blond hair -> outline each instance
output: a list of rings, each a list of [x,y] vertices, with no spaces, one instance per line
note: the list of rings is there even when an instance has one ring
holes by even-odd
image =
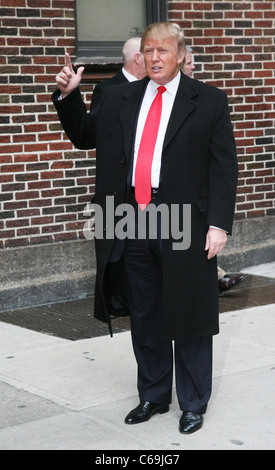
[[[144,44],[146,39],[148,38],[156,40],[160,40],[167,39],[172,37],[177,41],[178,49],[178,53],[185,52],[185,41],[183,32],[179,25],[175,23],[165,22],[160,22],[158,23],[154,23],[148,26],[144,32],[141,41],[141,52],[144,52]]]

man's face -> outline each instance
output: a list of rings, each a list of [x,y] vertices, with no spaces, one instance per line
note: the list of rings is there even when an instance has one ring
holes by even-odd
[[[158,40],[147,38],[144,44],[144,57],[147,75],[159,85],[164,85],[171,81],[177,74],[180,68],[180,65],[184,57],[184,52],[179,53],[176,40],[174,38],[170,38],[162,40]]]
[[[193,76],[193,71],[195,70],[195,66],[193,62],[192,54],[191,53],[187,53],[186,55],[184,67],[184,74],[190,77],[191,79]]]

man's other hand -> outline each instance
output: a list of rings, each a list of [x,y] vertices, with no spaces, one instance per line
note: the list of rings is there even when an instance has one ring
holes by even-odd
[[[63,99],[64,98],[75,89],[78,87],[81,80],[83,71],[84,71],[84,67],[79,67],[76,74],[74,71],[71,62],[70,55],[66,52],[65,57],[66,64],[62,70],[56,77],[57,85],[61,93]]]
[[[211,227],[210,227],[207,234],[206,239],[205,250],[209,252],[208,253],[207,258],[210,259],[222,251],[227,241],[227,233],[223,230],[217,228]]]

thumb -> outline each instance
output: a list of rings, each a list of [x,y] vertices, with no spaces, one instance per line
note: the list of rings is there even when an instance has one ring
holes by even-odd
[[[77,75],[81,80],[82,74],[85,68],[83,67],[79,67],[77,70]]]

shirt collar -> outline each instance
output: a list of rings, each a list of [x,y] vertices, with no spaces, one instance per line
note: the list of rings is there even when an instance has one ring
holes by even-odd
[[[135,81],[139,80],[137,78],[125,70],[124,66],[122,69],[122,71],[123,73],[126,78],[129,82]]]
[[[171,94],[174,98],[177,92],[180,80],[180,77],[181,75],[179,71],[175,78],[166,84],[165,87],[170,94]],[[155,93],[157,89],[160,85],[155,82],[152,80],[151,79],[148,85],[151,89],[153,94],[154,93]]]

